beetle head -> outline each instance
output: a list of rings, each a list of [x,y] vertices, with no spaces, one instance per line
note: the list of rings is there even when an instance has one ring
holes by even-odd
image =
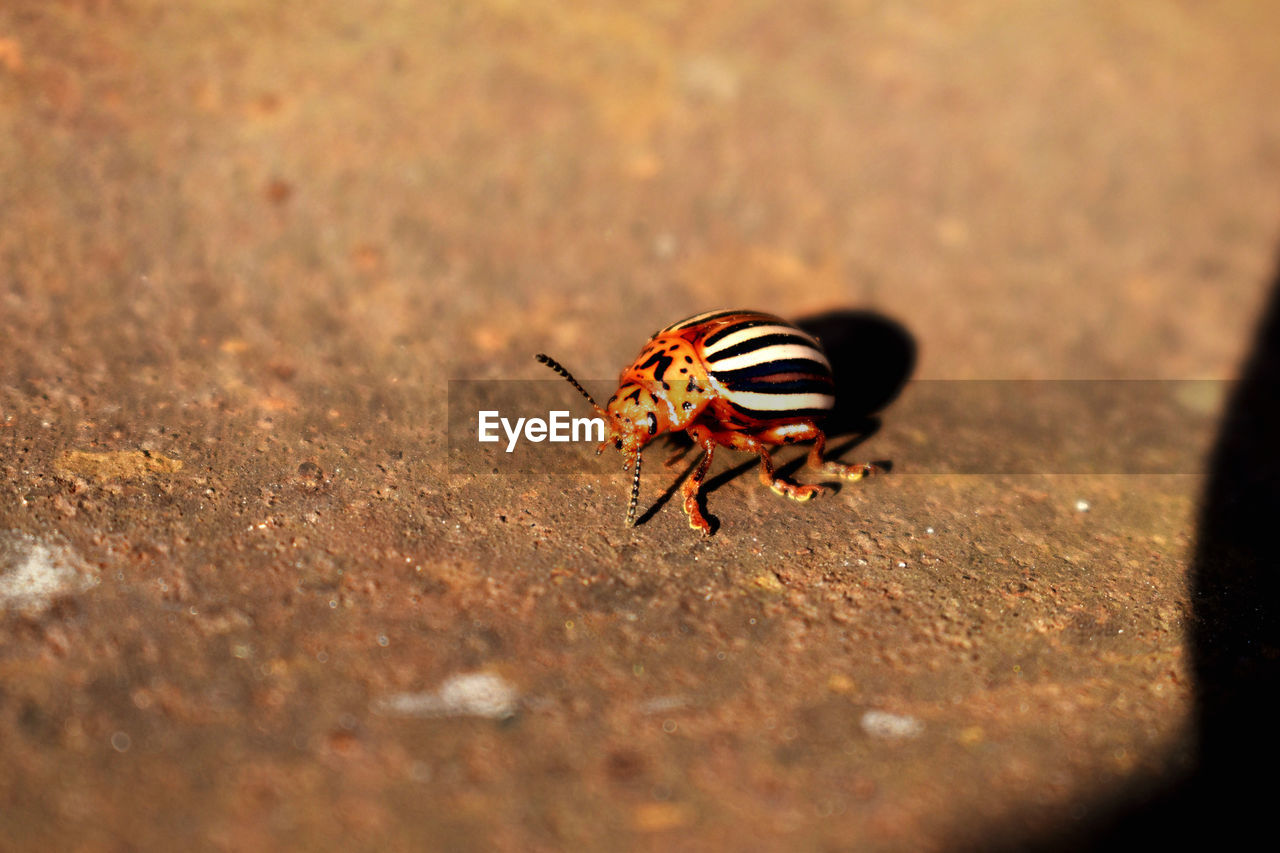
[[[665,420],[654,396],[642,383],[626,382],[620,386],[606,406],[610,431],[606,444],[613,444],[615,448],[629,455],[638,455],[643,447],[659,433],[667,431]]]
[[[635,382],[624,382],[606,404],[610,434],[598,450],[598,454],[606,445],[611,444],[624,454],[623,470],[634,465],[632,488],[626,522],[630,526],[634,525],[638,501],[643,447],[659,433],[668,431],[669,427],[653,395],[643,384]]]

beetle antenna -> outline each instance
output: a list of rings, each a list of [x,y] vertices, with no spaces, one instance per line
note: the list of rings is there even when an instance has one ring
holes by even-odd
[[[599,412],[603,413],[603,411],[593,398],[578,382],[569,371],[552,358],[544,354],[540,353],[535,356],[538,361],[544,364],[560,375],[570,383],[591,405],[595,409]]]
[[[629,528],[635,525],[635,524],[640,485],[641,459],[643,458],[638,450],[635,456],[635,461],[632,488],[626,523]]]

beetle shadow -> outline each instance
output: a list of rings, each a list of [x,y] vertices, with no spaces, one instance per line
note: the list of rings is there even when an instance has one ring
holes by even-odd
[[[861,444],[878,431],[881,421],[875,416],[898,397],[915,367],[917,355],[916,341],[901,323],[879,313],[863,310],[836,310],[799,319],[794,324],[821,342],[831,364],[834,378],[836,406],[823,425],[829,439],[825,457],[833,459]],[[706,497],[759,465],[758,458],[753,457],[706,480],[698,496],[699,504],[715,531],[719,525],[718,520],[705,512]],[[644,524],[669,502],[697,465],[700,453],[638,520],[637,524]],[[805,456],[800,456],[775,467],[779,476],[790,478],[805,464]],[[692,443],[683,432],[668,437],[667,445],[672,450],[692,450]],[[823,483],[837,492],[842,483]],[[889,462],[876,461],[886,471],[892,466]]]
[[[883,410],[899,396],[916,365],[917,347],[914,339],[902,324],[884,315],[867,310],[845,310],[828,312],[799,319],[795,325],[819,339],[826,352],[834,374],[836,405],[824,424],[829,437],[858,433],[868,438],[879,426],[879,421],[872,417]]]

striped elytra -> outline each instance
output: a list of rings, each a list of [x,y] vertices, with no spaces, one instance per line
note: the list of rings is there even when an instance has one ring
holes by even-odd
[[[809,440],[815,441],[807,462],[825,473],[856,481],[878,470],[873,464],[825,462],[821,457],[826,438],[818,423],[835,405],[831,366],[818,340],[777,316],[760,312],[735,310],[702,313],[670,325],[651,336],[635,361],[621,372],[618,389],[602,408],[562,366],[542,353],[537,358],[571,382],[605,420],[610,433],[597,452],[611,443],[624,454],[624,469],[635,466],[626,523],[634,524],[639,491],[641,451],[655,436],[683,430],[703,451],[700,461],[683,486],[684,506],[691,527],[709,535],[712,529],[699,505],[699,491],[717,446],[753,452],[761,458],[761,480],[779,494],[802,502],[824,491],[821,485],[798,485],[775,475],[770,454],[771,447]]]

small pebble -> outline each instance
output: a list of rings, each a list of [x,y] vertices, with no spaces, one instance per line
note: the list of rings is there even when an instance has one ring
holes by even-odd
[[[11,609],[32,613],[38,613],[48,609],[57,598],[84,592],[98,583],[97,573],[86,564],[69,548],[62,545],[50,544],[18,531],[0,531],[0,612]]]
[[[923,731],[923,724],[916,718],[905,715],[898,715],[887,712],[875,710],[869,710],[862,715],[860,722],[862,729],[870,736],[888,739],[902,739],[916,737]]]
[[[515,688],[499,676],[486,673],[467,673],[453,676],[445,681],[436,692],[401,693],[381,698],[374,703],[373,709],[377,712],[405,716],[435,717],[440,716],[475,716],[494,719],[503,719],[513,716],[517,709],[519,695]]]

